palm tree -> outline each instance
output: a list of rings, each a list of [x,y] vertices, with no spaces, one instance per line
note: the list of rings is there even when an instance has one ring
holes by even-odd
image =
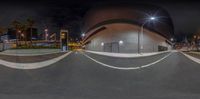
[[[20,27],[20,32],[21,32],[20,36],[20,40],[25,41],[25,45],[27,46],[27,33],[26,35],[27,31],[26,33],[27,27],[25,24],[21,24]],[[22,35],[23,35],[23,36],[22,37]]]
[[[21,23],[19,21],[15,20],[11,23],[11,24],[15,30],[16,38],[16,47],[18,47],[18,36],[19,38],[18,34],[20,33],[18,33],[20,29]]]
[[[30,29],[30,37],[31,35],[30,39],[31,43],[31,48],[32,46],[32,29],[35,23],[35,21],[33,19],[29,18],[27,20],[27,24]]]

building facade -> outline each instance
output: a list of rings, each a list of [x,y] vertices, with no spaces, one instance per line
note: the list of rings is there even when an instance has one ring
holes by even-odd
[[[84,46],[86,50],[105,52],[124,53],[128,53],[149,52],[153,52],[169,50],[171,49],[171,44],[169,40],[172,37],[173,33],[173,25],[171,21],[170,17],[166,11],[160,8],[161,12],[159,16],[164,16],[168,17],[163,21],[167,23],[163,23],[146,23],[144,26],[143,32],[141,32],[141,25],[147,20],[142,20],[146,17],[147,17],[144,10],[142,10],[143,6],[131,7],[125,7],[121,6],[119,7],[113,6],[111,7],[95,8],[89,11],[88,12],[85,17],[85,23],[83,28],[83,32],[87,33],[83,40]],[[152,9],[158,9],[158,7],[150,6],[147,7],[148,10],[148,7]],[[164,20],[159,20],[162,21]]]

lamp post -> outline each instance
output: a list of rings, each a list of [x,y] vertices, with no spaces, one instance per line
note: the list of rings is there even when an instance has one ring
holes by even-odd
[[[45,31],[45,39],[47,42],[48,38],[48,29],[43,30]]]
[[[138,32],[138,53],[141,54],[141,50],[143,49],[143,30],[144,26],[147,22],[152,21],[156,19],[155,17],[151,17],[141,25],[141,29],[139,30],[141,30],[139,34]]]

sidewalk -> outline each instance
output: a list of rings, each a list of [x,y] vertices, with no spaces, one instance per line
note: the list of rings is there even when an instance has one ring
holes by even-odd
[[[23,63],[29,63],[40,62],[52,59],[63,55],[68,52],[63,52],[61,53],[47,54],[43,55],[33,56],[16,56],[10,55],[0,54],[0,60],[8,61],[8,62]]]
[[[49,66],[51,66],[51,64],[53,64],[61,60],[66,57],[72,53],[70,50],[69,52],[67,52],[59,53],[55,55],[52,55],[48,54],[50,55],[38,56],[13,56],[5,55],[4,58],[6,60],[0,59],[0,66],[4,66],[15,69],[37,69]],[[0,58],[3,58],[1,55]],[[52,59],[49,59],[50,58]],[[26,63],[27,62],[29,63]]]
[[[115,53],[105,52],[101,52],[93,51],[85,50],[85,52],[87,52],[100,55],[112,57],[127,58],[131,58],[144,57],[151,56],[164,53],[171,52],[171,50],[169,51],[158,52],[146,53],[140,53],[142,54],[134,53]]]
[[[193,57],[200,59],[200,52],[183,52]]]
[[[182,54],[186,56],[186,57],[199,64],[200,64],[200,56],[199,52],[181,52]]]
[[[1,52],[0,51],[0,55],[5,55],[20,56],[32,56],[45,55],[49,54],[60,53],[60,49],[12,49],[8,50],[5,51]]]

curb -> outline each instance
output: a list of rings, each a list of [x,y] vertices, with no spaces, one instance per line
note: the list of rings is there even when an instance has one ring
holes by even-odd
[[[0,55],[4,55],[15,56],[36,56],[47,55],[52,54],[61,53],[63,52],[53,52],[51,53],[38,54],[10,54],[4,53],[0,53]]]
[[[17,69],[37,69],[41,68],[46,67],[59,61],[67,56],[73,52],[71,51],[61,56],[48,60],[42,62],[28,63],[17,63],[5,61],[0,59],[0,65],[2,65],[10,68]]]
[[[93,51],[85,50],[83,51],[87,52],[99,55],[112,57],[121,58],[136,58],[145,57],[152,56],[164,53],[172,52],[172,50],[168,51],[159,52],[149,53],[135,54],[129,53],[115,53],[105,52],[101,52]]]
[[[144,68],[149,67],[155,64],[156,64],[170,56],[173,52],[170,53],[166,55],[160,59],[148,64],[140,66],[134,67],[120,67],[106,64],[94,59],[91,57],[85,54],[83,54],[84,56],[99,64],[105,67],[112,68],[112,69],[125,70],[135,70]]]
[[[181,51],[182,54],[191,60],[199,64],[200,64],[200,59],[194,57],[189,55],[182,52]]]

